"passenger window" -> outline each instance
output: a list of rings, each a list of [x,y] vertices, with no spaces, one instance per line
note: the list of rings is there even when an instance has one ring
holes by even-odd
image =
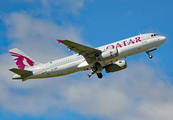
[[[153,37],[153,35],[150,36]]]

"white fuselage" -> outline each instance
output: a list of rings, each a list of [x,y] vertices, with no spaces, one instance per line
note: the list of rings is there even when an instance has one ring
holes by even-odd
[[[96,48],[102,51],[105,51],[109,49],[117,49],[119,55],[110,59],[103,60],[99,60],[96,62],[99,62],[103,67],[116,62],[117,61],[123,58],[139,53],[146,51],[152,48],[157,47],[161,45],[166,41],[166,37],[162,36],[157,36],[159,35],[154,36],[154,34],[150,33],[146,34],[142,34],[126,39],[116,42],[106,45]],[[26,78],[27,79],[45,78],[52,77],[61,76],[69,74],[80,71],[89,70],[91,69],[95,61],[94,61],[89,64],[87,63],[85,58],[81,55],[76,54],[74,55],[73,55],[44,64],[40,64],[35,66],[26,68],[26,70],[30,70],[33,71],[33,75]],[[18,76],[14,76],[13,78],[17,77]]]

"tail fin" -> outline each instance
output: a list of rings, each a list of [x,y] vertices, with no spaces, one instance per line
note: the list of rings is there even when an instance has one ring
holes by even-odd
[[[10,50],[9,51],[15,62],[19,69],[20,69],[24,70],[26,66],[33,66],[39,64],[39,63],[34,60],[30,57],[18,49],[16,48]]]

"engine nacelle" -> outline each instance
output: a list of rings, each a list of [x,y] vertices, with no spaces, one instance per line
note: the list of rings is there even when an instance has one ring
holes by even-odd
[[[105,51],[104,51],[101,53],[100,54],[97,58],[96,56],[97,60],[101,61],[102,60],[112,59],[110,58],[117,57],[118,56],[118,52],[117,48],[113,49],[109,49]]]
[[[127,64],[125,60],[122,60],[118,61],[113,64],[109,65],[105,67],[106,73],[114,72],[122,70],[126,68],[127,68]]]

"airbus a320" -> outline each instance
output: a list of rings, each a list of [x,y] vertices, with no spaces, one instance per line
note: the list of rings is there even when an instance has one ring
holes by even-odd
[[[29,79],[34,79],[45,78],[62,76],[70,74],[75,72],[82,71],[91,70],[91,74],[87,74],[89,78],[96,73],[99,79],[103,78],[102,72],[104,68],[106,72],[107,73],[114,72],[122,70],[126,68],[127,68],[127,64],[125,60],[120,60],[126,57],[134,55],[142,52],[146,52],[150,59],[153,57],[150,53],[152,51],[156,50],[158,46],[159,46],[166,42],[166,37],[153,33],[148,33],[146,34],[142,34],[129,38],[116,42],[112,43],[96,48],[94,48],[79,44],[69,40],[61,40],[57,39],[58,43],[61,43],[65,45],[69,48],[69,51],[73,51],[77,53],[73,55],[60,59],[43,64],[36,61],[17,48],[10,49],[9,51],[15,62],[18,68],[13,68],[9,70],[15,73],[15,75],[11,78],[14,79],[22,79],[22,81],[25,81]]]

